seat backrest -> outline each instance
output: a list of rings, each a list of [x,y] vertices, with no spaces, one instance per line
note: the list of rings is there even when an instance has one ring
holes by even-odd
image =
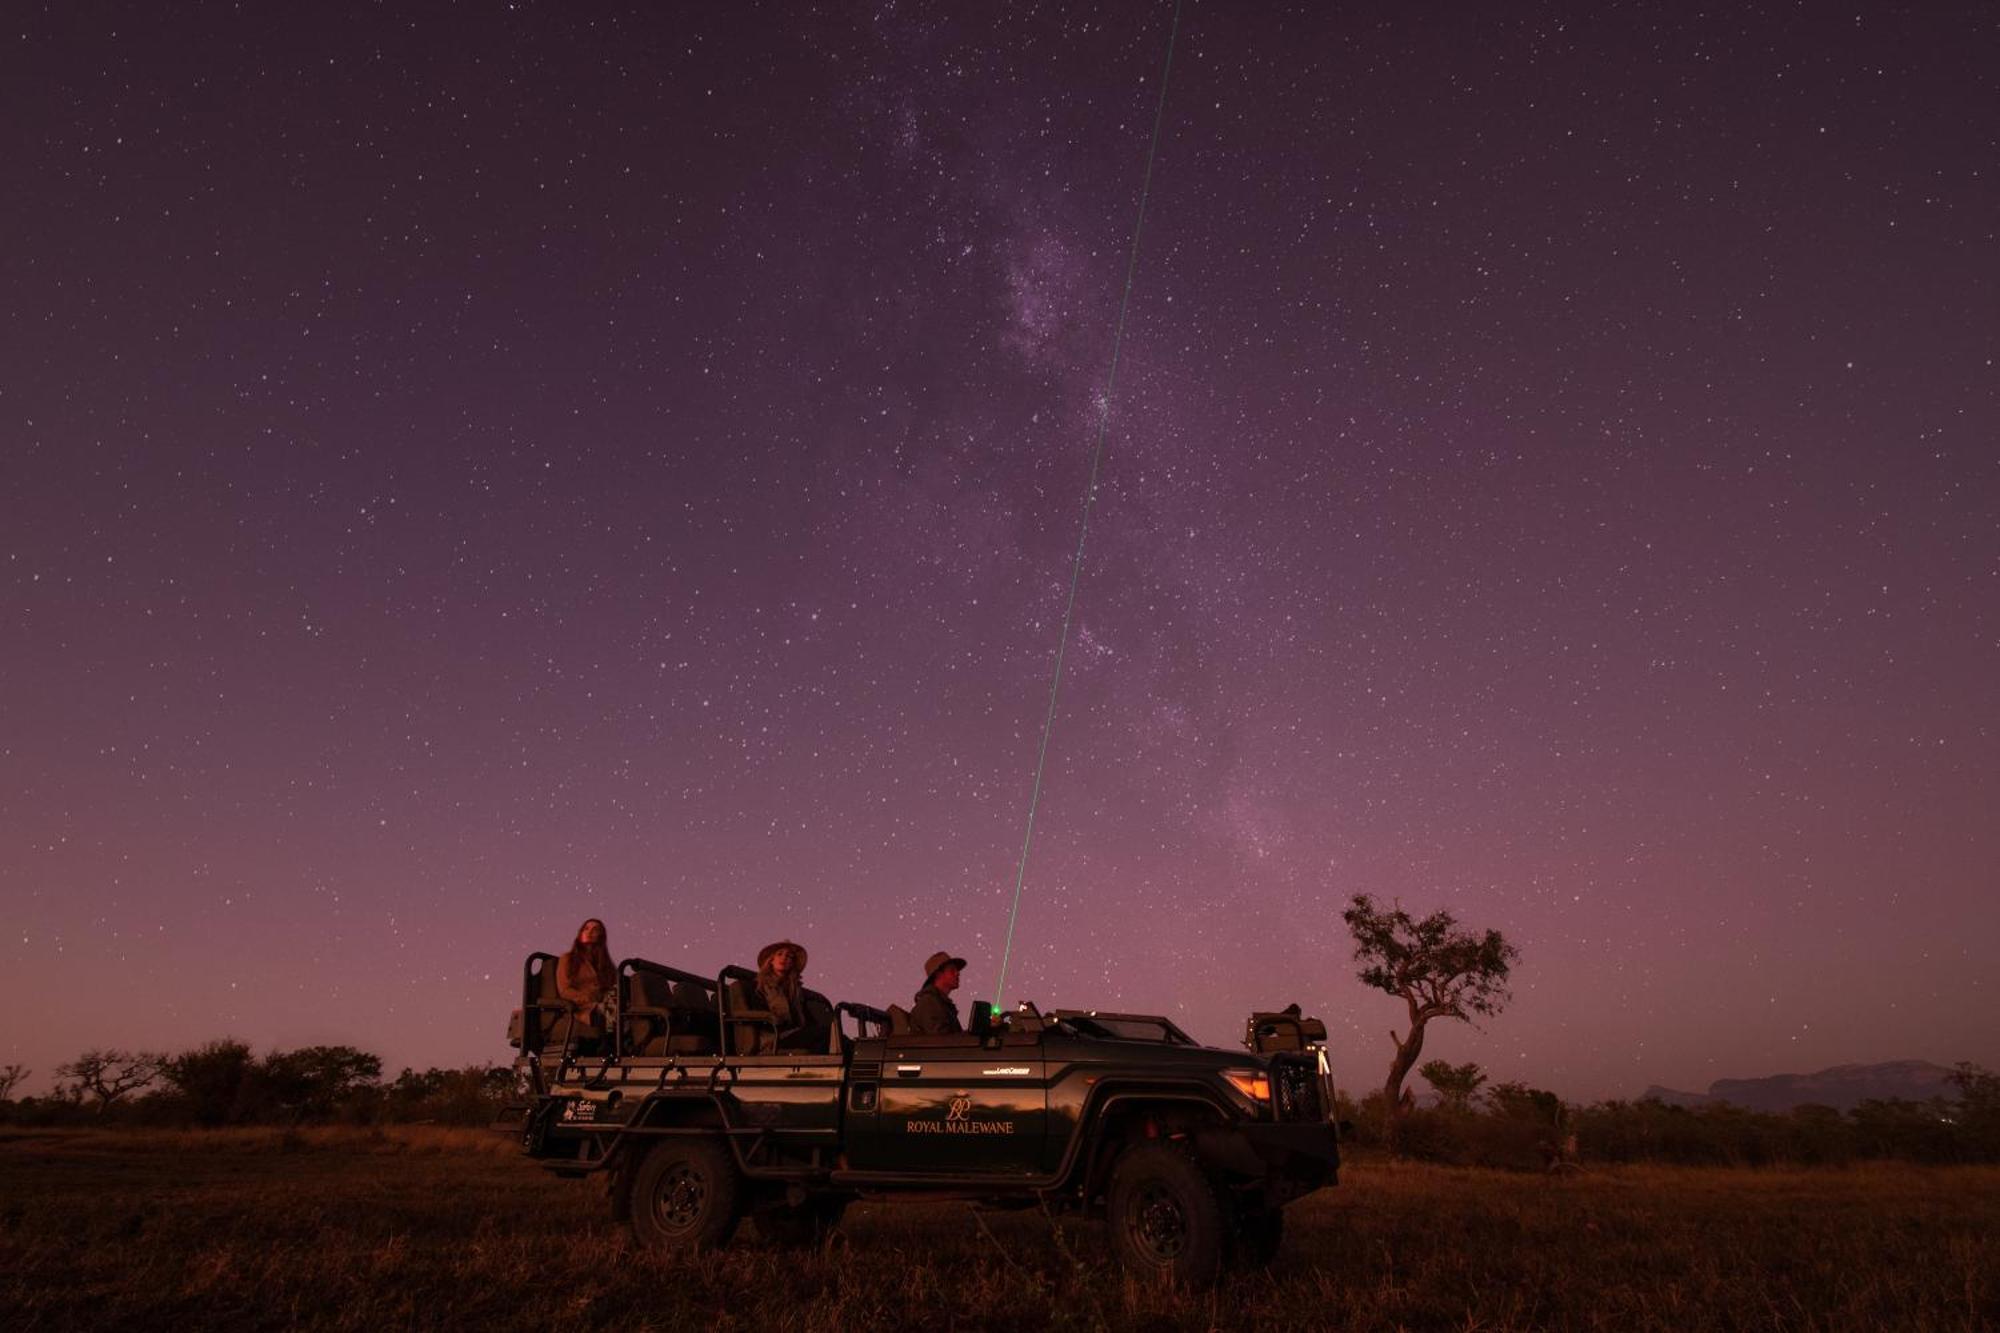
[[[687,981],[676,981],[671,987],[671,1002],[674,1029],[671,1045],[675,1053],[717,1055],[717,1017],[715,1001],[706,987]]]
[[[732,977],[726,982],[727,1009],[731,1020],[728,1027],[729,1054],[750,1055],[770,1053],[776,1050],[776,1033],[771,1014],[759,1006],[756,998],[744,980]]]
[[[625,1025],[625,1053],[645,1057],[672,1055],[714,1055],[716,1027],[714,1009],[702,987],[672,978],[645,967],[635,967],[625,975],[626,997],[622,1013]]]
[[[910,1035],[913,1031],[910,1013],[900,1005],[890,1004],[886,1009],[889,1021],[889,1036]]]
[[[624,975],[626,986],[624,1009],[651,1008],[667,1009],[673,1003],[672,988],[669,979],[644,969],[635,969]]]
[[[549,958],[536,978],[535,1007],[531,1013],[524,1016],[524,1029],[531,1023],[538,1039],[538,1049],[544,1052],[560,1052],[569,1035],[569,1011],[558,985],[558,960]]]
[[[619,1011],[622,1033],[622,1052],[629,1056],[650,1056],[663,1053],[668,1021],[662,1014],[648,1011],[665,1009],[665,980],[641,968],[621,973],[622,993]]]
[[[843,1046],[838,1037],[834,1005],[822,993],[809,989],[803,989],[801,997],[802,1022],[797,1041],[797,1049],[818,1053],[842,1054]]]

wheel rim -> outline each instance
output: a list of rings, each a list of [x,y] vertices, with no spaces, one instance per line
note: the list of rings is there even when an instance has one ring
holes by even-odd
[[[705,1209],[708,1191],[706,1178],[689,1163],[682,1162],[674,1165],[663,1174],[653,1199],[654,1218],[663,1229],[676,1232],[691,1230],[698,1225]]]
[[[1151,1260],[1162,1265],[1170,1264],[1180,1257],[1186,1246],[1188,1233],[1187,1217],[1179,1199],[1168,1189],[1156,1184],[1143,1187],[1134,1198],[1128,1221],[1128,1233],[1138,1249]]]

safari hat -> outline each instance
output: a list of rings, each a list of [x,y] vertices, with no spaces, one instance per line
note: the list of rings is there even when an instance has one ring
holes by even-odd
[[[962,968],[966,967],[966,960],[952,955],[944,951],[939,951],[930,956],[925,965],[926,984],[935,977],[938,972],[948,966]]]
[[[788,940],[780,940],[764,947],[757,956],[757,967],[761,970],[778,950],[791,950],[797,954],[797,969],[802,972],[805,968],[808,960],[807,950],[803,946]]]

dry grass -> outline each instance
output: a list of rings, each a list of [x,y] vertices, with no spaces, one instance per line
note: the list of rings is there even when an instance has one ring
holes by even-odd
[[[862,1204],[826,1248],[803,1254],[767,1248],[746,1231],[726,1253],[676,1261],[632,1252],[594,1185],[548,1179],[491,1135],[420,1127],[383,1130],[0,1134],[0,1325],[12,1330],[163,1327],[782,1329],[921,1328],[1982,1329],[2000,1320],[2000,1169],[1887,1166],[1813,1172],[1622,1168],[1557,1179],[1416,1166],[1358,1165],[1343,1186],[1293,1208],[1279,1266],[1196,1298],[1129,1286],[1112,1273],[1098,1228],[1029,1214],[975,1214],[963,1205]]]

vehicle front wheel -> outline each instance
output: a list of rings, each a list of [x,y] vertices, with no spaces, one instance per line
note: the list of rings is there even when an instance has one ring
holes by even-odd
[[[639,1245],[658,1250],[712,1249],[727,1244],[739,1220],[740,1175],[725,1145],[714,1139],[692,1137],[661,1141],[650,1150],[635,1172],[631,1200],[631,1228]]]
[[[1114,1165],[1107,1198],[1107,1215],[1112,1249],[1123,1266],[1133,1275],[1198,1289],[1212,1286],[1221,1272],[1225,1242],[1225,1206],[1209,1176],[1187,1154],[1165,1143],[1144,1142],[1127,1149]]]

